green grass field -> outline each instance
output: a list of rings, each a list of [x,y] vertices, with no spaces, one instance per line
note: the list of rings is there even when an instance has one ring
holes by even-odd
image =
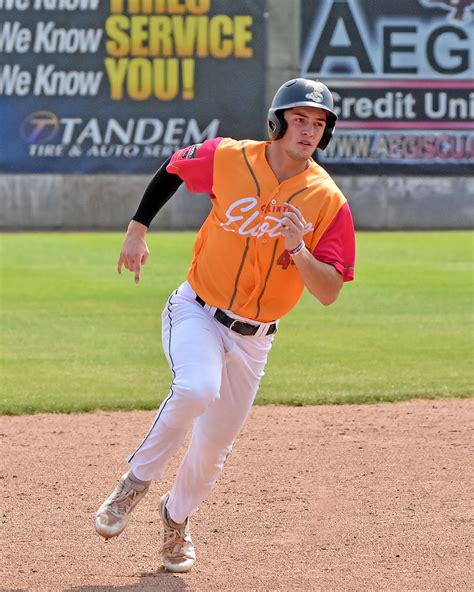
[[[151,233],[148,241],[152,254],[138,287],[128,272],[121,277],[116,274],[116,261],[123,237],[122,233],[25,233],[1,235],[1,351],[2,369],[0,405],[1,414],[89,411],[96,409],[154,409],[167,393],[170,375],[161,347],[160,313],[170,292],[184,279],[192,248],[194,233]],[[460,397],[473,396],[473,234],[468,232],[378,233],[358,233],[357,281],[346,285],[337,303],[325,309],[306,292],[297,307],[282,321],[258,396],[258,403],[312,404],[393,401],[411,398]]]

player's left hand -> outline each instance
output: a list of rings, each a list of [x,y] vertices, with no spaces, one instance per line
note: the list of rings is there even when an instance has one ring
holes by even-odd
[[[300,210],[291,204],[287,203],[284,205],[289,209],[283,213],[281,221],[282,227],[281,233],[285,241],[285,247],[287,250],[291,250],[297,247],[301,242],[305,233],[305,228],[307,224]]]

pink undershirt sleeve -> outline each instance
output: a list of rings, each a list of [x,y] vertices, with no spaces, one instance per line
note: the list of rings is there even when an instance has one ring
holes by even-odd
[[[344,281],[352,281],[354,277],[355,253],[355,236],[352,215],[347,201],[340,209],[333,221],[321,238],[313,252],[313,254],[318,260],[331,265],[343,276]]]

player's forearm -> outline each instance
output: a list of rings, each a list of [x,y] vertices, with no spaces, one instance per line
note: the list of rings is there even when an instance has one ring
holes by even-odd
[[[325,306],[332,304],[336,301],[343,285],[343,279],[333,266],[322,262],[316,259],[306,247],[292,257],[292,258],[305,285],[311,293],[314,296]]]

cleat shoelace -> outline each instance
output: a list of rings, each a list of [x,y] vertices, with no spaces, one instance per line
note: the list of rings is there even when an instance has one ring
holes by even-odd
[[[167,528],[165,534],[165,540],[160,549],[160,553],[163,555],[166,551],[166,555],[170,557],[187,557],[187,554],[183,547],[185,543],[193,543],[190,535],[186,534],[185,529],[185,525],[180,529]]]
[[[124,483],[122,483],[120,488],[116,495],[116,496],[109,508],[109,512],[118,517],[122,516],[124,514],[128,514],[139,492],[132,488],[126,488]]]

